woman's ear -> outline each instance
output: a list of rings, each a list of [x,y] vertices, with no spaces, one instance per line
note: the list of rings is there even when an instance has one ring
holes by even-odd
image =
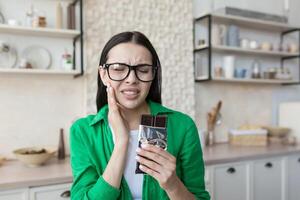
[[[104,85],[107,86],[107,74],[105,69],[100,65],[99,67],[99,71],[98,69],[100,77]]]

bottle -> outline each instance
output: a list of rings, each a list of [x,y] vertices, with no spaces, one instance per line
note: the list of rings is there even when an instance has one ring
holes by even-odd
[[[58,2],[56,8],[56,28],[58,29],[62,29],[62,7],[61,2]]]
[[[61,160],[65,159],[65,152],[64,137],[64,129],[61,128],[60,131],[59,141],[58,150],[58,159]]]

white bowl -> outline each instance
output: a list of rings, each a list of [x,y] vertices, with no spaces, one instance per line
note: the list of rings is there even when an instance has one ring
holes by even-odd
[[[52,157],[53,157],[57,150],[57,148],[51,147],[29,147],[25,148],[22,148],[14,150],[13,153],[15,154],[16,158],[22,162],[26,165],[30,167],[36,167],[42,165]]]

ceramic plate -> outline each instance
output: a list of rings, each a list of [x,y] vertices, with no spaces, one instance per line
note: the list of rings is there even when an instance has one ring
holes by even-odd
[[[15,48],[11,47],[10,46],[10,50],[7,52],[0,52],[0,68],[13,68],[15,66],[17,59],[17,52]]]
[[[22,54],[22,58],[26,59],[32,66],[32,68],[47,69],[51,66],[51,55],[49,51],[45,48],[40,46],[30,46],[24,50]]]

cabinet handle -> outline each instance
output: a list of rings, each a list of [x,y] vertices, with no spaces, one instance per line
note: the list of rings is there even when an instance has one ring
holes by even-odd
[[[235,173],[236,172],[235,168],[231,167],[229,168],[228,168],[227,172],[231,174]]]
[[[300,163],[300,158],[298,158],[298,162]]]
[[[63,198],[67,198],[70,197],[70,190],[66,190],[68,191],[64,191],[63,194],[62,192],[60,196]]]
[[[274,167],[272,166],[274,165],[270,162],[269,162],[265,164],[265,167],[270,168]]]

